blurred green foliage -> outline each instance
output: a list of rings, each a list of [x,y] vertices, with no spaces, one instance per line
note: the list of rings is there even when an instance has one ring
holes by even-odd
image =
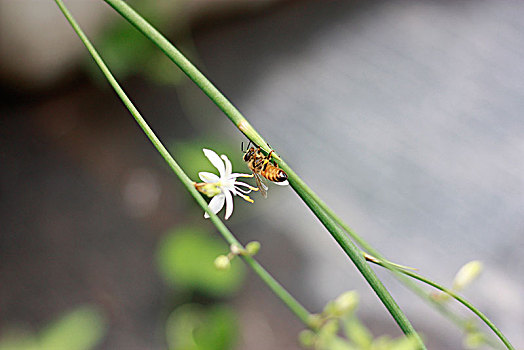
[[[176,85],[185,79],[185,75],[171,62],[167,56],[129,23],[121,18],[109,24],[96,40],[98,50],[115,75],[122,79],[128,76],[140,74],[146,78],[162,84],[171,84]],[[135,0],[130,3],[140,14],[152,22],[160,30],[165,33],[175,33],[179,36],[183,36],[183,42],[190,42],[189,29],[183,10],[185,0]],[[87,66],[94,78],[98,79],[100,75],[96,67],[91,64]],[[195,51],[186,48],[185,53],[191,56]]]
[[[105,334],[107,329],[105,319],[100,312],[93,306],[86,305],[79,307],[46,326],[43,330],[35,334],[23,329],[12,329],[4,332],[0,341],[0,350],[86,350],[93,349],[101,340]]]
[[[164,280],[170,285],[179,289],[199,292],[214,297],[222,297],[230,295],[238,290],[243,282],[245,274],[245,268],[239,260],[233,262],[229,270],[219,270],[215,268],[214,261],[217,256],[229,251],[229,247],[222,241],[209,235],[204,229],[192,226],[173,229],[159,243],[156,255],[159,271]]]
[[[416,338],[412,337],[400,337],[396,339],[392,339],[387,336],[382,336],[375,339],[369,330],[358,318],[356,311],[358,304],[358,293],[351,291],[343,294],[334,300],[327,303],[322,313],[314,316],[312,320],[317,330],[316,332],[309,330],[302,331],[299,336],[299,340],[302,345],[307,348],[312,348],[316,350],[414,350],[418,349],[419,344]]]
[[[229,251],[227,244],[221,240],[210,235],[205,229],[193,226],[173,228],[159,242],[156,254],[157,263],[160,274],[167,283],[178,291],[190,292],[178,294],[185,296],[194,292],[213,298],[223,298],[236,292],[242,285],[245,275],[245,266],[238,260],[232,263],[230,268],[226,270],[218,270],[215,266],[214,261],[216,257]],[[167,342],[170,350],[221,350],[232,349],[238,336],[238,325],[233,311],[221,304],[200,305],[193,303],[183,303],[171,313],[167,321],[166,328]]]
[[[195,304],[186,304],[176,309],[169,317],[166,328],[168,346],[170,350],[224,350],[233,348],[238,336],[238,326],[236,318],[233,312],[227,307],[223,305],[216,305],[209,307],[205,307]]]

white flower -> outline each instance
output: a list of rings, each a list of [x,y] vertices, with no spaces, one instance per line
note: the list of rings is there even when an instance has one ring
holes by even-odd
[[[233,211],[233,200],[232,195],[236,195],[241,197],[247,201],[253,203],[253,200],[245,194],[258,189],[236,179],[240,177],[252,177],[252,174],[232,173],[232,166],[230,160],[224,155],[218,156],[214,151],[207,149],[203,149],[204,154],[209,160],[218,170],[220,176],[207,172],[200,172],[199,177],[205,183],[195,184],[197,190],[213,198],[209,203],[209,207],[213,213],[217,213],[226,205],[226,210],[225,219],[227,220],[231,215]],[[203,214],[205,218],[209,218],[207,212]]]

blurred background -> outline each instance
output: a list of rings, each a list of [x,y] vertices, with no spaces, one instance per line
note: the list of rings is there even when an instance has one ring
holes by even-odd
[[[524,17],[524,3],[513,1],[189,1],[132,1],[137,10],[165,33],[213,81],[308,184],[361,235],[392,261],[418,268],[420,273],[448,286],[462,264],[478,258],[486,265],[482,276],[463,294],[499,326],[517,348],[524,347]],[[303,326],[251,271],[235,260],[230,271],[220,273],[213,268],[213,259],[229,248],[164,163],[109,86],[53,1],[0,0],[0,349],[27,349],[42,343],[49,349],[300,349],[296,336]],[[157,49],[101,1],[65,1],[143,115],[194,181],[199,171],[215,171],[201,152],[204,147],[229,155],[236,172],[249,172],[241,158],[240,143],[246,140],[211,102]],[[260,261],[307,309],[317,312],[330,300],[347,290],[357,290],[361,297],[359,316],[375,335],[400,336],[400,330],[342,251],[290,188],[271,186],[267,201],[254,194],[254,205],[235,200],[235,212],[227,224],[242,242],[261,241]],[[461,348],[462,332],[383,271],[376,270],[431,349]],[[470,316],[462,307],[455,307],[460,314]]]

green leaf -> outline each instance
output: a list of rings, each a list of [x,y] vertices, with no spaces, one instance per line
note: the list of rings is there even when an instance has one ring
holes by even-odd
[[[228,251],[228,246],[223,242],[205,233],[203,229],[188,227],[176,229],[168,233],[159,243],[156,256],[159,270],[161,275],[168,284],[181,288],[198,291],[216,297],[227,296],[237,291],[242,284],[245,273],[245,267],[236,259],[232,262],[230,270],[217,270],[214,264],[216,257]]]
[[[91,349],[100,342],[106,331],[106,326],[104,318],[98,310],[91,306],[82,306],[67,314],[58,320],[47,326],[40,334],[41,350],[55,350],[59,349],[78,350],[86,350]]]
[[[238,336],[238,327],[236,318],[233,312],[228,308],[224,306],[217,306],[207,309],[202,306],[195,304],[186,304],[176,309],[169,317],[166,330],[167,336],[167,342],[170,350],[224,350],[233,348]]]

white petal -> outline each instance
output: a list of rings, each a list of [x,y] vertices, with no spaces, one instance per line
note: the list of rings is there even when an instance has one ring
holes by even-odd
[[[212,198],[208,205],[211,211],[216,214],[217,213],[223,208],[224,204],[225,198],[224,194],[218,194]],[[209,215],[205,211],[204,216],[205,218],[209,218]]]
[[[214,151],[207,149],[203,149],[203,151],[205,155],[214,166],[218,169],[220,176],[220,177],[224,177],[225,171],[224,163],[220,158]]]
[[[286,180],[282,182],[272,182],[275,184],[280,186],[284,186],[289,185],[289,184],[288,180]]]
[[[225,193],[226,205],[226,209],[225,220],[227,220],[231,215],[233,211],[233,201],[232,196],[230,192],[226,191]]]
[[[225,170],[225,176],[227,176],[231,175],[232,169],[232,165],[230,161],[226,155],[221,155],[221,157],[224,161],[226,169]]]
[[[199,174],[198,174],[201,180],[207,183],[214,183],[219,181],[219,177],[215,174],[208,172],[199,172]]]

